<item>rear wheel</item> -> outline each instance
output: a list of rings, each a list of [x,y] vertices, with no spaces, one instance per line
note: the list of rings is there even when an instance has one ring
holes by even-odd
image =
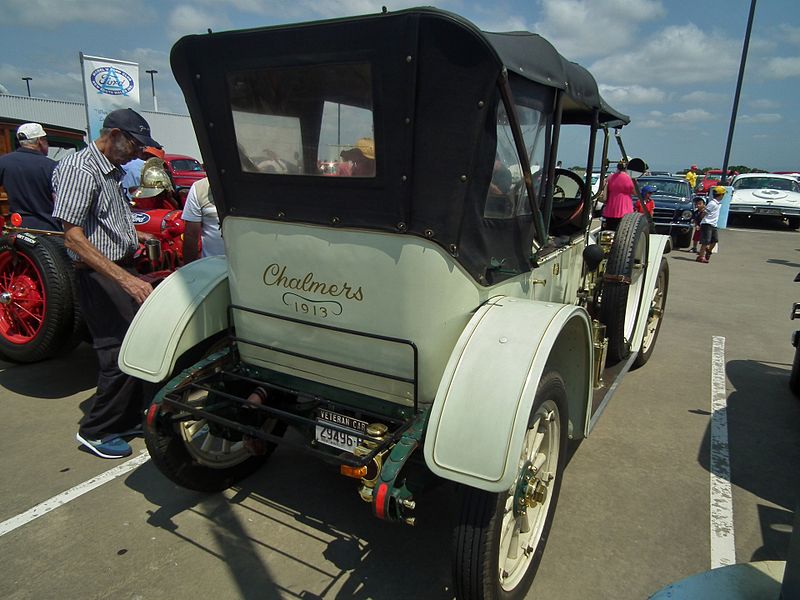
[[[61,250],[56,243],[44,236],[38,237],[28,234],[19,234],[15,240],[0,250],[0,353],[8,359],[18,362],[36,362],[54,355],[70,340],[74,325],[74,304],[70,278],[71,273],[64,269],[61,257]]]
[[[800,228],[800,217],[788,217],[787,219],[788,223],[788,227],[793,230]]]
[[[639,213],[632,213],[623,217],[616,232],[607,263],[602,293],[601,320],[606,325],[608,341],[607,364],[612,365],[626,358],[631,350],[631,344],[639,314],[646,271],[649,246],[648,223],[645,217]]]
[[[538,387],[518,465],[518,475],[510,491],[498,494],[472,488],[462,488],[460,519],[454,533],[453,573],[456,596],[462,600],[508,600],[524,598],[539,566],[552,523],[559,493],[566,454],[567,413],[566,388],[560,375],[553,371],[543,377]]]
[[[204,418],[165,411],[163,404],[152,426],[144,426],[144,435],[146,446],[155,465],[162,473],[176,484],[189,489],[206,492],[221,491],[253,473],[263,465],[274,450],[275,444],[267,443],[261,446],[262,452],[257,455],[251,454],[242,435],[234,431],[211,422]],[[210,392],[195,389],[184,392],[181,402],[200,409],[226,401]],[[259,423],[248,423],[274,435],[283,435],[286,425],[273,419],[263,420]],[[201,354],[207,356],[222,348],[222,343],[217,343]]]

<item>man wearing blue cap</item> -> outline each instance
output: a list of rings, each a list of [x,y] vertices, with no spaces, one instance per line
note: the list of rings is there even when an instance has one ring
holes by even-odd
[[[106,115],[99,137],[85,149],[62,160],[53,174],[55,200],[53,215],[61,221],[65,234],[65,246],[74,262],[82,312],[92,337],[99,364],[98,384],[89,408],[80,423],[77,439],[86,449],[103,458],[120,458],[131,454],[131,448],[123,436],[141,423],[144,395],[144,383],[121,372],[118,366],[118,354],[126,332],[139,306],[152,291],[152,286],[137,277],[132,258],[139,244],[128,201],[119,184],[125,173],[120,166],[141,155],[146,146],[160,146],[150,135],[150,127],[143,117],[131,109],[118,109]]]

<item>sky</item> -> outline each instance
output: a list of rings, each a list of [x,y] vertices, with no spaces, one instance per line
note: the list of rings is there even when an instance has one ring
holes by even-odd
[[[470,0],[432,0],[417,2],[382,0],[195,0],[190,3],[149,0],[0,0],[0,85],[14,95],[28,94],[22,77],[30,77],[31,96],[83,102],[79,53],[138,62],[141,76],[141,108],[151,110],[154,104],[146,70],[157,69],[154,80],[159,111],[187,114],[185,103],[169,67],[170,48],[185,34],[258,27],[380,12],[382,5],[393,11],[424,3],[459,14],[486,31],[531,31],[545,36],[562,55],[587,67],[597,79],[604,97],[613,107],[631,116],[632,124],[622,130],[628,156],[643,156],[653,169],[674,171],[694,165],[717,168],[722,165],[751,0],[498,0],[478,2]],[[800,7],[797,0],[761,0],[757,3],[729,164],[779,171],[800,171]],[[567,154],[563,157],[565,165],[583,164],[584,158]]]

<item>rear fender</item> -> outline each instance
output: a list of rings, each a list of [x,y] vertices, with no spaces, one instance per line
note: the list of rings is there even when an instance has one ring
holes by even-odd
[[[569,430],[574,436],[582,437],[586,429],[591,391],[592,346],[590,320],[585,310],[577,306],[502,297],[491,300],[480,308],[469,322],[452,352],[432,406],[424,444],[424,454],[427,465],[437,475],[469,486],[494,492],[508,490],[517,475],[519,458],[538,384],[546,368],[558,369],[567,384]]]
[[[166,380],[173,371],[177,360],[185,352],[228,327],[227,309],[230,303],[227,260],[222,256],[201,259],[183,267],[164,280],[151,294],[140,308],[127,332],[119,356],[119,368],[127,374],[155,383]]]

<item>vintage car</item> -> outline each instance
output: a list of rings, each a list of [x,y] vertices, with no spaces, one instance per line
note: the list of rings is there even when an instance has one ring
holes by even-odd
[[[164,157],[167,169],[174,183],[176,191],[181,199],[184,204],[185,199],[192,184],[206,176],[203,166],[197,159],[186,155],[172,154],[167,153]]]
[[[706,171],[706,172],[701,180],[699,176],[695,187],[695,193],[698,195],[702,195],[707,196],[711,188],[720,184],[723,173],[721,169],[713,169]],[[732,179],[738,175],[738,171],[728,170],[727,181],[729,184]]]
[[[653,217],[657,233],[671,236],[673,249],[690,247],[693,230],[692,216],[693,202],[693,195],[691,187],[687,180],[677,177],[664,177],[644,176],[637,179],[640,188],[647,184],[653,186],[657,189],[652,195],[655,205]]]
[[[665,307],[668,281],[665,236],[649,235],[644,216],[626,215],[616,233],[591,231],[591,192],[580,175],[555,167],[561,126],[580,126],[587,172],[595,162],[595,142],[629,121],[603,100],[589,71],[565,59],[542,37],[528,33],[486,33],[454,14],[425,7],[346,19],[183,37],[171,50],[172,69],[187,101],[221,219],[227,256],[197,260],[169,276],[142,305],[125,338],[118,362],[125,372],[161,386],[145,417],[145,441],[155,466],[174,482],[191,489],[217,492],[256,471],[279,443],[316,456],[353,481],[353,498],[363,500],[378,519],[426,526],[414,513],[430,484],[445,480],[459,487],[453,553],[454,592],[460,598],[523,598],[533,579],[552,524],[570,441],[588,436],[624,373],[651,358]],[[361,149],[366,165],[347,176],[321,174],[319,164],[339,156],[341,147]],[[298,172],[260,170],[256,161],[266,150],[297,166]],[[330,492],[298,474],[298,481],[321,504]]]
[[[729,211],[729,219],[740,222],[753,217],[767,217],[786,221],[790,229],[797,229],[800,225],[800,185],[795,178],[790,175],[782,175],[766,173],[748,173],[739,175],[732,180],[733,191]]]
[[[19,213],[9,213],[8,201],[3,192],[0,196],[0,292],[0,358],[17,362],[37,362],[63,353],[73,348],[88,336],[79,306],[72,263],[64,248],[63,233],[30,228]],[[182,256],[184,223],[179,209],[156,201],[146,210],[132,210],[136,230],[151,234],[157,242],[147,247],[142,243],[134,256],[135,265],[141,276],[152,283],[157,283],[183,262]],[[82,132],[51,125],[44,125],[51,145],[51,156],[62,158],[84,147]],[[12,148],[15,137],[11,136],[4,148]],[[15,130],[17,126],[3,119],[0,124],[6,123]],[[53,147],[60,149],[53,153]]]

